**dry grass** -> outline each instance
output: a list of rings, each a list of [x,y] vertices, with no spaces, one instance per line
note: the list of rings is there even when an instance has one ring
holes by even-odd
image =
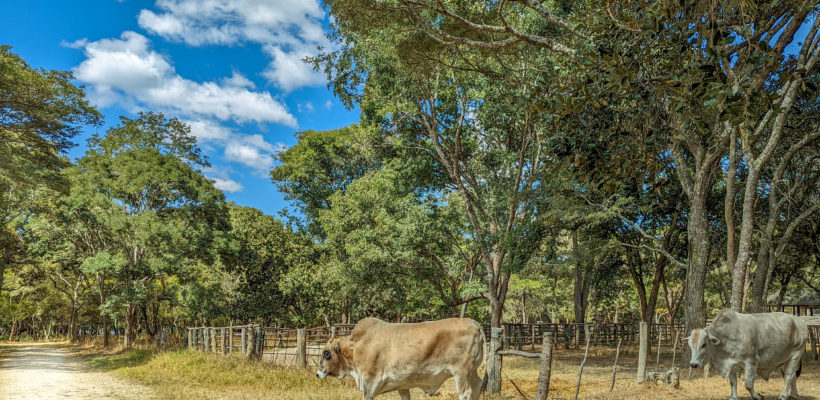
[[[156,353],[149,350],[137,350],[129,352],[114,352],[92,358],[93,364],[117,375],[151,387],[161,398],[184,399],[195,397],[209,399],[352,400],[362,399],[349,377],[341,381],[334,378],[319,381],[313,370],[286,369],[265,363],[249,362],[237,356],[218,356],[186,351]],[[608,348],[593,348],[584,370],[580,399],[725,399],[730,395],[728,380],[719,377],[701,378],[702,371],[693,372],[693,380],[687,380],[687,370],[682,371],[681,389],[674,389],[635,382],[637,351],[633,348],[622,349],[614,392],[609,392],[614,351]],[[537,360],[512,357],[504,360],[504,381],[501,395],[483,395],[483,400],[522,399],[510,380],[530,399],[534,397],[538,372]],[[555,355],[550,390],[550,399],[570,399],[574,397],[577,374],[582,352],[558,349]],[[820,362],[806,360],[797,386],[803,399],[820,399]],[[784,384],[779,374],[774,373],[769,382],[758,379],[756,389],[767,398],[776,398]],[[453,379],[447,381],[436,398],[442,400],[457,400]],[[428,398],[419,390],[414,390],[411,395],[415,399]],[[378,397],[380,399],[398,399],[396,392]],[[749,398],[740,381],[739,393],[742,398]],[[661,367],[670,365],[670,356],[661,360]],[[653,352],[647,369],[655,370]]]

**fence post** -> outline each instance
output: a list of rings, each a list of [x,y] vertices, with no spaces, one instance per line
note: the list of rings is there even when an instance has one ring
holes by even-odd
[[[540,360],[540,369],[537,384],[536,400],[546,400],[548,396],[551,371],[553,340],[552,332],[544,332],[542,340],[542,348]]]
[[[209,328],[205,327],[201,330],[203,330],[203,350],[206,354],[209,350],[210,346]]]
[[[163,328],[160,333],[160,349],[164,351],[167,350],[167,337],[165,329]]]
[[[193,329],[189,327],[187,330],[188,341],[187,346],[189,350],[193,347],[194,347],[193,336]]]
[[[639,326],[639,354],[638,363],[637,378],[637,382],[640,383],[644,381],[646,376],[646,363],[647,359],[649,342],[648,335],[648,328],[647,323],[642,321]]]
[[[221,331],[222,351],[223,356],[228,354],[228,341],[227,328],[222,328]]]
[[[246,353],[246,329],[247,328],[243,327],[241,329],[241,353],[244,354]]]
[[[536,335],[537,325],[532,325],[531,332],[531,348],[534,352],[535,348],[536,340]],[[542,341],[542,346],[544,346],[544,344]]]
[[[261,360],[263,355],[264,349],[264,341],[263,330],[260,325],[256,325],[254,329],[255,329],[255,353],[257,360]]]
[[[574,326],[575,331],[574,340],[575,344],[575,348],[578,349],[580,345],[580,333],[579,324],[576,322]]]
[[[217,348],[216,333],[217,329],[215,328],[210,328],[211,346],[212,351],[213,353],[217,353]]]
[[[499,393],[501,388],[501,377],[502,357],[496,353],[501,349],[502,341],[502,328],[493,327],[491,330],[491,336],[489,356],[488,379],[487,389],[488,393]]]
[[[305,368],[307,367],[306,350],[306,328],[298,328],[297,331],[297,365],[300,367]]]
[[[254,355],[255,334],[253,326],[248,326],[246,336],[247,334],[246,343],[247,347],[246,352],[247,357],[251,359]]]
[[[590,339],[588,325],[586,325],[587,327],[585,330],[586,339],[586,343],[584,357],[581,362],[579,370],[578,379],[576,387],[576,390],[574,398],[576,400],[578,399],[581,383],[583,370],[588,356],[589,347],[590,343]]]
[[[622,339],[618,339],[614,363],[613,366],[612,379],[611,383],[610,392],[612,392],[614,388],[615,381],[617,368],[617,365],[621,343]]]
[[[335,337],[336,335],[336,326],[331,326],[330,330],[331,332],[330,337],[331,339]]]
[[[809,330],[810,343],[811,349],[812,358],[818,361],[817,339],[817,333],[820,333],[820,328],[814,326],[810,326],[808,330]]]
[[[234,332],[233,325],[231,325],[228,329],[228,339],[229,347],[227,355],[228,354],[232,354],[233,350],[233,342]]]

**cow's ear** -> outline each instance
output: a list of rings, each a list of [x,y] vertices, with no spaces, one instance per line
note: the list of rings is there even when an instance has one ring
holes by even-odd
[[[715,336],[711,334],[708,334],[708,338],[711,344],[715,346],[719,345],[721,341],[720,340],[720,339]]]
[[[351,359],[351,356],[352,352],[350,348],[350,346],[348,346],[343,349],[342,348],[342,353],[343,357],[349,360]]]

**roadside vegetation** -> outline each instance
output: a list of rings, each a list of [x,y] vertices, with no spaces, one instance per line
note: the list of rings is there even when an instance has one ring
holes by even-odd
[[[150,387],[160,398],[175,399],[201,398],[207,399],[334,400],[359,400],[361,396],[350,377],[340,381],[336,378],[318,379],[313,369],[303,370],[250,361],[238,356],[223,356],[183,350],[160,352],[153,350],[133,350],[102,353],[99,348],[86,348],[79,350],[94,368],[109,372],[119,377]],[[613,393],[609,392],[612,370],[613,348],[592,346],[584,374],[579,398],[626,399],[725,399],[730,391],[727,379],[716,376],[706,379],[688,380],[688,370],[681,371],[681,388],[677,389],[651,383],[636,384],[634,373],[637,363],[637,348],[625,346],[620,353],[618,372]],[[484,394],[482,400],[521,399],[520,391],[531,399],[536,392],[538,369],[537,360],[511,358],[504,361],[504,378],[501,395]],[[574,397],[582,351],[556,349],[550,384],[550,398],[561,399]],[[820,396],[820,362],[806,359],[798,387],[802,396],[813,398]],[[776,397],[782,388],[782,379],[776,371],[768,381],[759,380],[755,387],[766,397]],[[451,378],[442,386],[438,400],[458,400],[454,384]],[[671,364],[671,353],[662,353],[661,368]],[[412,390],[412,398],[427,398],[420,390]],[[399,399],[398,394],[383,395],[384,399]],[[702,377],[703,370],[694,370],[692,377]]]
[[[702,327],[722,308],[758,313],[785,303],[820,304],[820,9],[818,1],[601,1],[325,0],[332,45],[306,60],[327,75],[329,86],[344,106],[361,111],[357,124],[295,133],[296,144],[276,154],[269,179],[290,205],[276,216],[229,201],[206,174],[210,167],[191,124],[156,109],[120,117],[103,131],[103,118],[68,71],[53,71],[30,65],[9,46],[0,45],[0,340],[98,340],[108,347],[145,340],[159,347],[184,341],[185,327],[255,324],[293,328],[352,324],[365,317],[410,322],[462,316],[499,328],[503,323],[686,323],[685,331]],[[310,374],[186,352],[156,353],[141,351],[96,357],[96,366],[157,387],[173,398],[196,394],[303,399],[356,398],[348,384],[315,381]],[[73,160],[66,156],[83,132],[88,136],[85,153]],[[503,371],[514,376],[517,361],[510,361]],[[565,396],[559,373],[554,387]]]

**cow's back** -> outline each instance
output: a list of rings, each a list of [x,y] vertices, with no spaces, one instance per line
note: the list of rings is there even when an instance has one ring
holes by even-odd
[[[784,363],[798,352],[802,353],[808,337],[806,323],[799,318],[792,315],[780,312],[768,313],[743,314],[737,313],[729,309],[724,309],[715,317],[710,330],[722,341],[722,345],[730,357],[737,360],[752,359],[758,359],[758,371],[764,378],[768,377],[769,372]]]
[[[351,341],[354,346],[353,354],[354,362],[363,373],[373,378],[379,378],[386,373],[399,375],[406,374],[439,374],[442,368],[477,368],[483,356],[483,343],[480,325],[471,319],[457,318],[418,323],[389,323],[373,318],[368,318],[359,322],[351,333]]]

